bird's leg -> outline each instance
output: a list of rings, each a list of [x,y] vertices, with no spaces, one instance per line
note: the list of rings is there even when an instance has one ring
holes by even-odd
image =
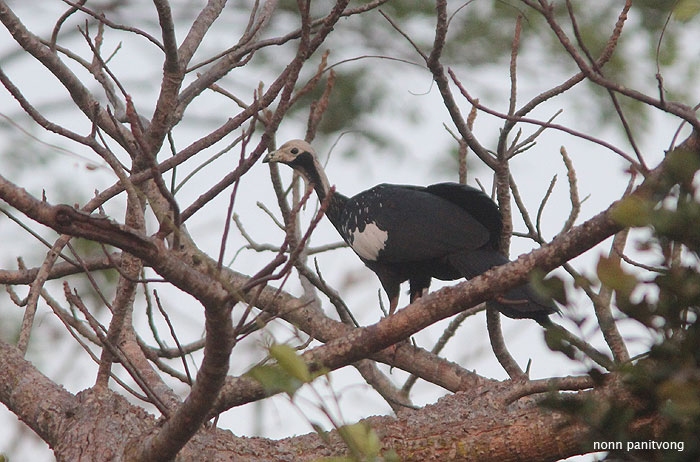
[[[396,310],[398,305],[399,299],[399,295],[395,295],[397,296],[391,298],[390,301],[389,315],[392,315]],[[427,289],[417,291],[410,291],[410,302],[412,303],[423,295]]]
[[[424,288],[417,291],[412,291],[411,293],[410,302],[412,303],[424,296],[428,292],[428,288]]]
[[[393,315],[398,305],[399,299],[399,292],[396,295],[390,298],[389,316]],[[404,343],[408,343],[410,339],[406,339],[396,343],[396,344],[392,345],[393,350],[392,361],[390,366],[393,370],[393,365],[396,361],[396,356],[399,344]]]
[[[431,282],[431,277],[422,277],[418,278],[413,278],[409,280],[410,288],[410,302],[412,303],[419,299],[427,293]]]
[[[399,298],[398,294],[395,296],[390,298],[389,316],[390,315],[391,315],[396,311],[398,304]]]

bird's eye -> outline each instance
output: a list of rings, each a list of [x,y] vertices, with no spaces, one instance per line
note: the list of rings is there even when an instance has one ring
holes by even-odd
[[[299,150],[299,149],[295,147],[295,149],[294,147],[291,151],[291,153],[295,155],[298,154]]]

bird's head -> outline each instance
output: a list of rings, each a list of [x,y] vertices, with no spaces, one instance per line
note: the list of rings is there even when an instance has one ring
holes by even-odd
[[[309,143],[303,140],[289,140],[278,149],[267,154],[262,161],[265,163],[282,163],[291,167],[303,177],[307,184],[311,184],[314,186],[321,197],[325,197],[329,189],[329,184],[315,151]]]
[[[264,163],[272,163],[277,162],[286,164],[293,168],[300,168],[304,166],[304,164],[313,164],[313,162],[316,157],[316,153],[309,143],[303,140],[290,140],[282,145],[279,149],[269,153],[263,160]]]

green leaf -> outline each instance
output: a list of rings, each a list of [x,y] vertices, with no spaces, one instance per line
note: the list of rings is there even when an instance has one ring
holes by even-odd
[[[245,374],[260,382],[267,393],[271,394],[284,392],[291,396],[305,383],[292,376],[278,365],[257,365]]]
[[[329,444],[331,443],[330,437],[328,432],[319,424],[315,422],[310,422],[311,425],[314,430],[324,442],[324,443]]]
[[[543,297],[552,298],[564,306],[568,305],[568,301],[566,287],[563,279],[556,275],[552,275],[546,278],[543,271],[536,269],[530,274],[530,283],[537,293],[543,296]]]
[[[571,359],[576,359],[576,349],[572,347],[570,343],[564,338],[563,332],[558,329],[550,329],[544,329],[544,338],[548,348],[553,351],[559,351]]]
[[[650,202],[635,196],[628,196],[620,201],[612,208],[611,213],[612,219],[619,224],[628,227],[642,227],[650,224],[652,217],[652,210],[653,206]]]
[[[685,380],[685,377],[672,377],[658,385],[657,389],[657,393],[659,397],[664,403],[665,410],[677,417],[682,418],[691,418],[700,414],[700,397],[695,383],[689,380]],[[693,370],[688,372],[693,375]]]
[[[298,355],[295,349],[285,344],[274,344],[269,349],[269,353],[277,362],[281,368],[291,376],[304,383],[312,382],[313,378],[308,366],[302,357]]]
[[[674,18],[679,21],[684,22],[690,21],[692,19],[700,13],[700,0],[680,0],[674,8],[673,13]]]
[[[362,455],[366,458],[374,458],[380,454],[381,448],[381,442],[375,431],[369,425],[360,422],[355,424],[347,425],[338,428],[338,432],[353,453]]]
[[[624,271],[621,266],[619,258],[610,258],[601,256],[597,266],[597,272],[599,280],[605,285],[616,291],[626,299],[639,282],[635,276]]]
[[[678,147],[667,153],[665,161],[666,165],[666,173],[673,184],[679,184],[690,191],[691,185],[696,172],[700,169],[700,159],[695,152],[683,147]]]

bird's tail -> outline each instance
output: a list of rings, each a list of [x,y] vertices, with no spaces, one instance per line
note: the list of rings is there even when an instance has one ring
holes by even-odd
[[[544,297],[536,292],[534,288],[528,283],[511,289],[505,293],[488,302],[489,305],[495,308],[507,317],[518,319],[523,318],[530,318],[542,323],[548,321],[548,316],[559,311],[553,301]],[[504,256],[494,250],[483,249],[460,254],[454,254],[449,257],[450,262],[465,278],[469,279],[478,276],[493,267],[505,264],[510,261]]]

